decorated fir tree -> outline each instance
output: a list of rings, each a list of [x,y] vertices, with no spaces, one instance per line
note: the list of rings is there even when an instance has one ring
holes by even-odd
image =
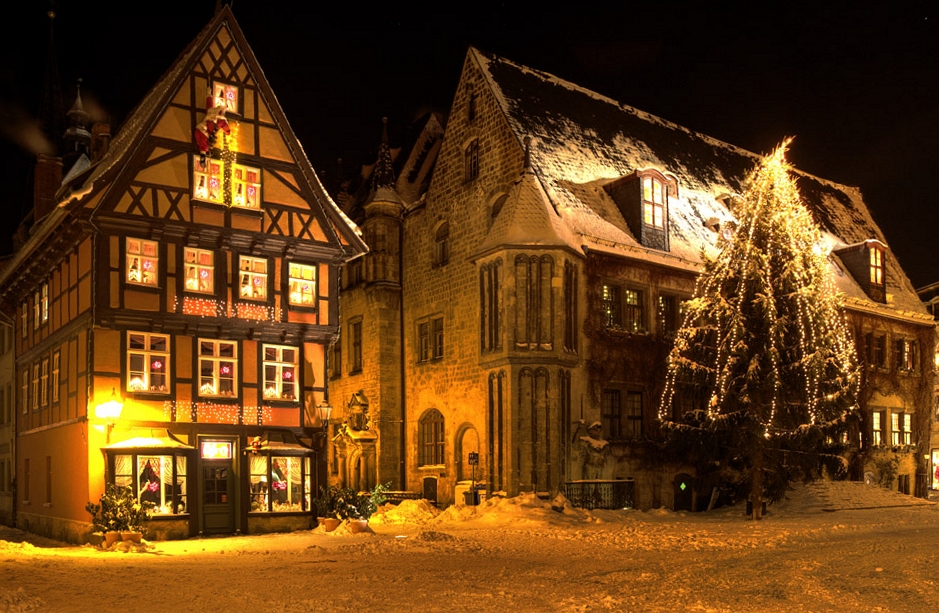
[[[668,375],[660,411],[667,446],[695,464],[700,476],[708,476],[753,501],[753,517],[759,517],[762,499],[779,500],[792,480],[815,478],[824,467],[836,473],[844,470],[841,453],[845,430],[855,412],[858,377],[856,359],[820,230],[803,204],[786,158],[787,140],[755,168],[732,209],[737,225],[722,228],[717,259],[707,259],[669,358]],[[695,399],[700,403],[689,411],[677,410]]]

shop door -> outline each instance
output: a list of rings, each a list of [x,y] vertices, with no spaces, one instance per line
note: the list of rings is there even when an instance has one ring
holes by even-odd
[[[202,490],[203,529],[204,533],[234,533],[234,487],[235,483],[230,459],[218,460],[204,460],[202,466]]]

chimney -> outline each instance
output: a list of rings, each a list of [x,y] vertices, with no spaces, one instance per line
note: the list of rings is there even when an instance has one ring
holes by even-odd
[[[96,122],[92,128],[91,157],[92,163],[96,163],[107,154],[111,140],[110,125],[108,122]]]
[[[62,178],[62,162],[61,158],[40,153],[37,157],[34,175],[33,221],[37,223],[55,208],[56,202],[56,193],[61,186]]]

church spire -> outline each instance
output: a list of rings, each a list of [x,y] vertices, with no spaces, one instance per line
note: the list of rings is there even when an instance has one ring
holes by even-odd
[[[372,177],[372,189],[376,190],[382,187],[393,188],[395,187],[396,180],[390,148],[388,141],[387,117],[383,117],[382,141],[378,151],[378,155],[374,171]]]
[[[76,99],[67,114],[69,124],[63,135],[65,143],[65,150],[63,154],[63,166],[66,172],[82,155],[90,156],[90,151],[92,136],[88,129],[89,114],[84,109],[81,97],[81,79],[77,79],[76,88]]]
[[[39,112],[40,125],[49,145],[49,149],[43,153],[56,155],[63,135],[65,114],[58,68],[54,36],[54,20],[56,16],[55,11],[51,9],[46,13],[49,18],[49,42],[44,77],[42,97]]]

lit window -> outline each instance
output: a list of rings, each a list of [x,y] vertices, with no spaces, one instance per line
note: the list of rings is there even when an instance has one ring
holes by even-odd
[[[649,176],[644,176],[642,180],[643,222],[648,225],[664,230],[667,207],[667,186],[656,178]]]
[[[234,206],[249,208],[259,208],[260,184],[260,172],[256,169],[241,166],[236,164],[232,173],[232,185],[233,189],[232,202]]]
[[[624,288],[612,285],[601,285],[601,306],[604,324],[608,328],[623,330],[630,332],[642,332],[646,331],[644,309],[643,290]]]
[[[51,398],[53,403],[58,402],[59,398],[60,372],[60,352],[56,351],[53,355],[52,361],[51,382]]]
[[[157,286],[158,280],[158,250],[159,246],[157,242],[139,239],[127,238],[126,243],[126,280],[130,283],[152,286]]]
[[[197,162],[193,163],[194,173],[194,198],[220,204],[226,204],[225,179],[225,165],[222,161],[215,159],[207,159],[204,169],[201,163]],[[260,173],[258,169],[230,163],[230,203],[235,206],[247,208],[259,208],[260,198]]]
[[[264,398],[269,399],[295,401],[299,398],[298,389],[298,364],[299,352],[297,348],[271,345],[264,345],[263,349],[264,355],[263,367],[264,371]]]
[[[32,365],[32,387],[31,391],[32,407],[36,411],[39,407],[39,402],[40,398],[39,394],[40,378],[40,364],[37,362]]]
[[[210,294],[214,293],[214,252],[207,250],[185,247],[184,252],[184,263],[185,291]]]
[[[896,366],[897,370],[911,372],[917,371],[918,355],[918,346],[915,340],[901,339],[896,341]]]
[[[464,152],[464,177],[465,181],[469,181],[473,180],[478,176],[479,170],[479,144],[478,139],[474,139],[467,146]]]
[[[240,288],[239,292],[241,298],[255,300],[267,300],[267,273],[268,261],[263,258],[258,258],[246,256],[240,256],[239,274],[240,276]]]
[[[236,86],[215,82],[213,89],[215,104],[216,107],[224,107],[227,112],[238,113],[239,90]]]
[[[28,301],[24,301],[21,306],[21,338],[27,338],[28,332],[29,310]]]
[[[681,324],[681,316],[683,312],[684,301],[679,301],[678,296],[670,295],[660,294],[658,298],[658,310],[657,314],[658,324],[658,330],[661,335],[666,336],[675,335]]]
[[[908,445],[912,443],[911,413],[898,413],[896,412],[891,414],[891,441],[893,445]]]
[[[48,406],[49,376],[50,360],[47,358],[42,360],[41,364],[40,381],[39,394],[40,392],[40,406],[44,407]]]
[[[438,409],[432,409],[419,419],[418,445],[419,453],[419,465],[441,465],[445,464],[444,451],[445,437],[443,416]]]
[[[236,395],[237,359],[237,346],[235,342],[229,341],[220,341],[199,339],[199,396],[232,397]]]
[[[293,305],[304,306],[315,306],[316,302],[316,266],[293,263],[289,263],[289,303]]]
[[[178,455],[154,455],[148,454],[114,455],[114,485],[131,488],[137,500],[153,502],[153,515],[169,515],[186,513],[188,496],[187,477],[187,458],[181,451]]]
[[[627,330],[633,332],[645,331],[643,307],[643,296],[642,291],[633,289],[626,289],[624,292],[625,301],[624,310],[624,325]]]
[[[310,510],[310,457],[268,456],[265,452],[250,455],[249,478],[251,495],[250,512],[295,512]]]
[[[607,285],[603,285],[601,289],[601,305],[605,327],[616,328],[622,326],[622,296],[621,289],[617,286]]]
[[[42,284],[41,289],[41,321],[44,323],[48,321],[49,317],[49,285],[47,282]]]
[[[870,265],[870,283],[876,285],[884,285],[884,254],[882,250],[874,246],[869,247]]]
[[[872,414],[872,444],[875,446],[879,446],[884,444],[884,430],[883,432],[884,425],[885,411],[874,411]]]
[[[39,290],[34,291],[33,304],[33,329],[38,329],[40,324],[40,315],[41,309],[40,294]]]
[[[169,335],[128,332],[127,367],[128,371],[127,392],[150,392],[167,393],[169,390],[167,374],[169,370]]]

